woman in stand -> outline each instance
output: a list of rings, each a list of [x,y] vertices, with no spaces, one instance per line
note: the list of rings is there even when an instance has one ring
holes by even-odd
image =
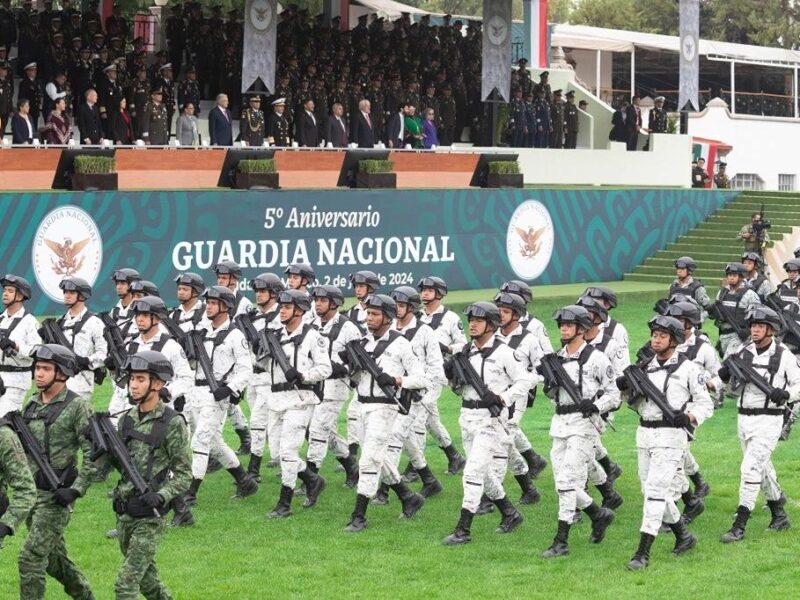
[[[418,116],[415,115],[415,106],[409,106],[408,111],[404,119],[404,123],[407,139],[413,148],[423,148],[423,140],[422,125]]]
[[[45,137],[46,143],[50,145],[67,145],[72,136],[72,127],[69,117],[66,113],[66,92],[61,92],[56,95],[52,111],[47,118]]]
[[[183,107],[183,112],[177,120],[175,137],[179,142],[181,146],[198,146],[200,142],[199,135],[198,121],[195,115],[195,105],[191,102],[186,102]]]
[[[435,117],[433,108],[427,108],[424,112],[424,119],[422,124],[423,138],[423,145],[425,149],[430,149],[439,145],[436,125],[434,121]]]
[[[133,142],[133,136],[132,119],[127,110],[127,99],[124,97],[120,97],[117,110],[112,112],[110,116],[111,122],[111,132],[113,136],[114,145],[131,145]]]

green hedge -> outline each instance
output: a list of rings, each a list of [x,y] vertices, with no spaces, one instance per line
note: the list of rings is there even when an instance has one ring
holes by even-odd
[[[520,174],[520,167],[518,161],[493,161],[488,163],[489,172],[495,174]]]
[[[387,160],[361,160],[359,163],[359,171],[367,173],[392,173],[394,170],[394,162]]]
[[[244,159],[239,161],[237,168],[238,172],[249,174],[259,174],[276,173],[276,168],[275,159]]]
[[[76,156],[74,160],[74,169],[77,174],[107,174],[115,172],[115,160],[113,157],[99,156]]]

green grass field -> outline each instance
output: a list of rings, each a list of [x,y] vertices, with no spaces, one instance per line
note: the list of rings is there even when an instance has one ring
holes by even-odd
[[[296,498],[294,518],[277,522],[264,519],[277,500],[279,485],[276,471],[263,469],[263,482],[258,494],[243,501],[231,500],[233,482],[226,472],[211,473],[201,490],[194,528],[167,531],[157,558],[162,576],[177,599],[252,599],[297,597],[434,598],[651,598],[792,597],[800,580],[797,574],[798,528],[779,534],[765,530],[770,516],[760,500],[743,542],[729,546],[719,543],[719,537],[730,525],[737,504],[740,452],[736,434],[736,414],[729,402],[700,431],[693,450],[712,489],[704,512],[691,527],[701,540],[696,549],[681,558],[672,557],[673,535],[658,536],[649,570],[636,574],[623,569],[638,544],[642,500],[637,475],[635,442],[636,414],[623,407],[616,420],[617,432],[608,432],[603,439],[612,457],[625,469],[617,485],[625,500],[602,545],[589,545],[587,520],[571,529],[569,557],[545,561],[538,556],[551,542],[556,525],[557,501],[550,467],[540,475],[541,504],[521,508],[527,521],[511,535],[497,535],[498,513],[475,518],[472,543],[462,547],[444,547],[440,543],[457,522],[461,499],[461,479],[444,475],[446,463],[442,452],[429,445],[430,464],[445,486],[443,494],[429,500],[413,521],[398,520],[399,503],[393,495],[389,506],[368,508],[369,530],[356,536],[343,534],[356,494],[342,486],[343,478],[330,457],[321,470],[329,483],[316,508],[305,511]],[[112,598],[114,578],[121,559],[116,543],[103,535],[115,522],[106,492],[114,485],[96,484],[78,504],[66,535],[71,558],[83,568],[100,600]],[[800,455],[797,436],[779,446],[774,459],[788,499],[787,512],[800,525]],[[647,323],[656,291],[627,296],[614,315],[628,326],[633,350],[647,339]],[[524,426],[537,451],[547,456],[551,444],[547,433],[553,408],[541,396],[525,417]],[[25,528],[0,551],[0,599],[18,597],[16,559]],[[545,318],[552,336],[556,332],[548,316],[565,299],[535,289],[534,312]],[[439,403],[446,426],[458,438],[458,400],[448,392]],[[47,598],[64,598],[61,588],[49,579]],[[514,501],[520,495],[515,481],[509,476],[505,487]],[[109,392],[106,386],[97,396],[96,407],[106,407]],[[473,294],[454,294],[452,300],[466,302]],[[228,440],[235,445],[235,436],[228,425]]]

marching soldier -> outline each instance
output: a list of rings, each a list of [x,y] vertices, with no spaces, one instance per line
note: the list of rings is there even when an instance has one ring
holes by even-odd
[[[713,303],[708,294],[702,282],[694,279],[693,273],[696,269],[696,263],[692,257],[684,256],[675,260],[674,264],[676,271],[676,280],[670,285],[668,296],[670,298],[677,294],[683,294],[692,298],[703,308],[707,308]]]
[[[317,319],[315,323],[321,334],[328,339],[328,351],[331,363],[332,374],[324,383],[321,403],[314,407],[309,427],[309,441],[307,455],[307,465],[316,472],[322,464],[329,448],[345,470],[347,487],[354,488],[358,478],[358,467],[355,456],[351,456],[347,442],[337,432],[338,419],[344,404],[351,390],[348,384],[348,370],[339,356],[347,343],[363,337],[359,328],[350,318],[338,312],[344,301],[344,297],[340,289],[331,285],[318,285],[312,292]]]
[[[285,357],[269,356],[268,369],[271,382],[269,426],[268,437],[278,450],[281,467],[281,487],[279,500],[273,511],[266,516],[271,519],[288,517],[292,515],[291,504],[297,479],[300,478],[306,487],[306,500],[303,507],[314,507],[327,482],[314,470],[320,465],[304,463],[299,454],[315,405],[319,403],[318,391],[320,384],[332,374],[331,360],[328,351],[328,341],[311,324],[304,324],[303,313],[310,311],[311,302],[308,295],[296,290],[289,290],[278,293],[281,327],[276,331]],[[289,366],[285,371],[280,365],[280,360],[285,360]]]
[[[36,489],[24,450],[16,434],[6,421],[0,418],[0,550],[2,547],[4,538],[15,535],[21,525],[25,520],[33,507],[37,497]],[[10,489],[11,499],[7,493]]]
[[[124,558],[115,582],[116,598],[138,598],[140,594],[150,597],[171,597],[160,578],[155,562],[156,551],[165,528],[165,517],[171,503],[187,491],[191,477],[191,453],[187,427],[179,413],[165,404],[165,386],[172,381],[174,374],[172,362],[162,353],[154,350],[141,350],[129,356],[125,369],[127,376],[130,402],[134,405],[119,421],[119,433],[127,448],[135,468],[147,480],[148,492],[142,495],[138,494],[124,471],[120,471],[121,477],[112,494],[112,505],[116,513],[120,548]]]
[[[27,404],[22,415],[47,460],[63,485],[54,491],[49,488],[35,461],[29,456],[29,465],[38,489],[36,501],[27,522],[28,534],[18,558],[21,599],[43,599],[45,595],[45,575],[49,574],[60,582],[73,598],[94,598],[87,580],[77,565],[68,556],[63,533],[71,517],[75,501],[84,496],[96,474],[95,463],[89,459],[92,450],[91,444],[84,434],[92,411],[89,398],[80,396],[69,389],[68,382],[80,374],[81,368],[75,354],[67,348],[54,344],[43,344],[33,351],[33,379],[38,391]],[[79,450],[83,460],[78,460]]]
[[[291,143],[289,122],[284,114],[284,110],[286,106],[286,98],[279,98],[272,102],[273,112],[270,116],[267,124],[266,131],[267,142],[278,147],[288,147]]]
[[[514,351],[499,339],[497,334],[501,321],[499,308],[490,302],[480,302],[469,305],[465,311],[468,319],[471,342],[458,351],[482,381],[460,380],[452,366],[447,369],[454,388],[462,398],[460,422],[467,460],[463,476],[463,497],[460,518],[452,534],[443,540],[444,545],[459,545],[471,541],[471,524],[484,495],[501,511],[501,521],[496,531],[500,533],[510,533],[523,522],[524,518],[507,497],[502,482],[507,467],[509,447],[512,441],[501,419],[501,411],[512,409],[517,403],[527,401],[527,394],[533,383],[532,377],[514,357]],[[477,389],[482,384],[485,390]]]
[[[569,149],[573,149],[577,148],[577,141],[579,130],[579,112],[578,108],[575,104],[575,95],[574,91],[569,91],[566,95],[567,104],[564,109],[564,121],[565,139],[564,148]]]
[[[550,148],[559,149],[564,147],[564,106],[562,98],[562,90],[558,89],[553,92],[553,102],[551,106],[551,113],[550,118],[552,130],[550,136]]]
[[[377,275],[373,271],[363,270],[350,275],[349,279],[353,288],[354,294],[357,300],[356,304],[347,311],[348,318],[358,324],[362,326],[366,319],[366,306],[365,302],[369,295],[376,293],[380,287],[380,280]]]
[[[800,258],[793,258],[784,263],[783,268],[788,277],[780,283],[776,291],[781,303],[784,307],[790,305],[800,305],[800,297],[798,297],[798,290],[800,290]]]
[[[556,355],[570,381],[556,381],[544,380],[544,391],[555,403],[555,411],[550,428],[550,434],[553,439],[551,458],[559,504],[557,532],[552,544],[543,554],[545,559],[569,554],[568,539],[569,531],[577,510],[582,510],[590,517],[592,526],[589,541],[597,544],[603,540],[607,529],[614,520],[614,513],[609,508],[598,506],[584,489],[588,479],[588,470],[595,456],[595,447],[598,443],[602,420],[598,415],[615,410],[619,405],[620,397],[615,385],[613,368],[604,354],[585,342],[585,335],[594,325],[590,313],[582,306],[570,305],[556,311],[554,317],[559,327],[562,347]],[[575,402],[565,386],[573,386],[580,403]]]
[[[27,391],[30,387],[31,351],[42,342],[38,332],[38,323],[35,317],[26,311],[23,305],[26,301],[31,299],[32,291],[30,284],[26,279],[13,274],[6,274],[0,281],[3,288],[3,304],[5,309],[0,316],[0,386],[3,391],[0,397],[0,417],[11,411],[20,410]]]
[[[249,107],[242,112],[240,123],[240,135],[241,141],[245,142],[248,146],[257,147],[263,146],[265,137],[265,124],[264,113],[260,110],[261,102],[261,98],[257,95],[252,95],[249,99]]]
[[[764,492],[771,515],[769,530],[778,531],[787,529],[791,526],[784,508],[786,499],[778,482],[777,475],[771,458],[780,437],[787,406],[800,401],[800,369],[794,356],[773,338],[780,327],[780,319],[772,309],[756,305],[747,314],[746,321],[749,326],[751,341],[735,354],[753,369],[772,389],[767,395],[752,382],[733,381],[728,366],[724,363],[719,372],[720,379],[733,384],[740,393],[738,405],[738,434],[743,454],[739,495],[739,504],[733,526],[720,538],[724,544],[743,540],[747,523],[755,507],[759,488]]]
[[[123,268],[115,270],[112,274],[111,279],[115,285],[115,290],[119,299],[117,303],[109,313],[109,315],[121,329],[131,322],[133,318],[133,314],[129,310],[134,299],[131,290],[131,284],[135,281],[141,280],[141,275],[137,270],[130,268]]]
[[[216,264],[214,270],[217,280],[217,285],[225,287],[235,294],[235,298],[236,302],[233,317],[247,312],[253,307],[252,303],[239,289],[239,283],[243,277],[243,273],[241,267],[233,261],[227,260]]]
[[[606,330],[605,334],[615,339],[622,350],[627,354],[629,353],[629,338],[627,330],[622,323],[612,318],[610,312],[618,306],[618,298],[615,292],[609,288],[605,287],[596,286],[587,288],[582,295],[594,298],[599,300],[609,314],[608,318],[602,326]]]
[[[762,272],[763,266],[763,260],[758,252],[746,252],[741,255],[742,262],[747,272],[743,282],[756,292],[762,302],[764,302],[765,298],[773,292],[772,286],[769,280]]]
[[[670,415],[648,396],[632,396],[629,391],[630,383],[626,376],[618,380],[619,387],[629,395],[628,403],[640,414],[640,425],[637,431],[637,449],[639,457],[639,471],[644,497],[643,515],[638,548],[627,566],[628,570],[640,570],[649,566],[650,550],[663,522],[669,526],[676,538],[673,554],[680,555],[695,547],[697,539],[687,528],[675,503],[672,490],[676,479],[682,477],[682,468],[688,447],[689,431],[695,429],[713,414],[713,405],[705,385],[705,374],[701,367],[676,350],[685,341],[684,325],[672,316],[656,316],[647,323],[651,333],[651,346],[655,355],[644,368],[648,379],[663,396],[668,406],[676,414]]]
[[[108,353],[107,344],[103,336],[104,324],[94,313],[88,310],[85,302],[92,296],[92,288],[86,280],[76,277],[69,277],[62,280],[59,285],[64,297],[64,304],[68,312],[57,322],[70,343],[77,362],[77,372],[69,377],[66,384],[68,389],[86,399],[91,398],[95,383],[102,384],[102,376],[99,382],[97,374],[102,372],[104,378],[104,361]]]
[[[422,389],[426,382],[422,365],[414,353],[410,342],[400,333],[390,328],[397,315],[397,307],[394,299],[382,294],[374,294],[367,299],[367,333],[363,339],[364,349],[381,371],[377,378],[363,371],[353,374],[363,421],[363,440],[359,465],[359,474],[355,507],[345,531],[349,533],[361,532],[367,527],[366,512],[369,501],[377,493],[380,481],[388,484],[402,502],[402,518],[412,518],[424,504],[424,498],[419,494],[412,492],[402,480],[394,465],[386,460],[386,453],[394,423],[398,413],[397,397],[388,397],[383,390],[397,388],[399,392]]]
[[[173,310],[170,316],[184,331],[194,331],[202,328],[205,320],[205,307],[201,299],[201,295],[206,288],[205,284],[201,276],[192,272],[178,274],[174,280],[176,287],[176,296],[180,304],[177,308]]]
[[[718,350],[723,358],[737,351],[747,338],[746,332],[738,333],[735,324],[744,323],[747,312],[750,307],[761,303],[757,293],[745,283],[744,279],[747,273],[746,267],[740,263],[730,263],[725,266],[726,282],[717,294],[716,300],[727,309],[729,315],[725,316],[714,306],[711,311],[715,319],[719,332]]]
[[[519,323],[534,335],[538,341],[540,346],[542,355],[554,352],[547,330],[542,322],[526,310],[526,313],[520,318]],[[526,307],[531,303],[533,296],[530,288],[525,282],[518,280],[510,280],[502,284],[498,291],[515,294],[523,298]]]
[[[159,87],[155,87],[150,91],[151,101],[144,106],[141,123],[141,139],[148,145],[167,145],[169,137],[168,114],[167,109],[162,102],[163,94],[163,90]]]

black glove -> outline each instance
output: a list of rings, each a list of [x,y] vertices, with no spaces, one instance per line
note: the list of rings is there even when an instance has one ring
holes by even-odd
[[[163,402],[167,403],[171,401],[172,397],[170,392],[166,387],[162,387],[159,391],[159,396]]]
[[[771,391],[769,395],[769,399],[775,404],[780,406],[786,403],[789,398],[789,393],[785,390],[776,388]]]
[[[220,386],[214,393],[213,391],[213,396],[216,401],[221,401],[229,397],[233,396],[233,392],[230,387],[226,386]]]
[[[690,420],[687,414],[683,413],[678,413],[672,420],[673,426],[681,428],[690,428],[691,424]]]
[[[449,358],[444,360],[444,365],[443,363],[444,371],[445,375],[448,380],[452,380],[453,376],[453,360]]]
[[[332,362],[332,370],[331,377],[335,379],[346,377],[349,373],[348,369],[343,364]]]
[[[347,351],[343,350],[338,353],[338,355],[340,359],[343,364],[347,365],[348,363],[347,356],[348,358]]]
[[[2,541],[5,537],[13,535],[13,532],[10,527],[2,523],[0,523],[0,543],[2,543]]]
[[[175,410],[179,412],[183,412],[185,405],[186,401],[185,397],[182,395],[176,398],[173,403],[173,407]]]
[[[62,507],[66,507],[73,503],[80,495],[78,491],[73,488],[58,488],[53,494],[53,498],[56,503]]]
[[[79,370],[82,371],[90,369],[90,362],[88,358],[80,355],[76,355],[76,359]]]
[[[579,406],[582,415],[587,418],[594,414],[599,414],[599,409],[593,400],[584,399]]]
[[[5,336],[4,338],[0,339],[0,350],[4,351],[8,349],[17,350],[14,342]]]
[[[488,404],[488,409],[492,417],[498,417],[501,413],[504,406],[503,402],[500,396],[493,392],[488,392],[481,397],[481,401]]]
[[[116,364],[114,360],[111,356],[109,356],[104,359],[104,366],[109,370],[114,370],[117,368]]]
[[[162,507],[164,503],[164,499],[161,495],[156,492],[151,491],[144,494],[139,497],[142,503],[152,508],[158,508]]]
[[[293,367],[291,367],[286,371],[285,376],[289,384],[299,383],[302,381],[302,377],[298,370]]]
[[[729,370],[727,366],[723,365],[718,371],[718,375],[723,382],[727,383],[730,381],[731,375]]]
[[[629,389],[629,383],[627,377],[623,376],[618,377],[616,380],[616,384],[617,388],[621,391],[625,391]]]
[[[383,372],[377,377],[376,381],[380,387],[387,387],[396,386],[396,378],[384,372]]]

